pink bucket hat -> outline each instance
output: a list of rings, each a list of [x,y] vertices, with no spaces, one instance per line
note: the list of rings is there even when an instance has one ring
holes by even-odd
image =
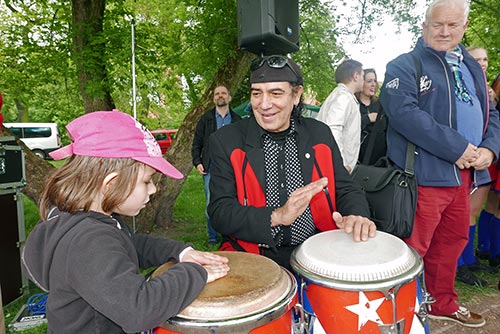
[[[141,124],[132,117],[115,109],[112,111],[100,111],[89,113],[77,118],[68,124],[66,128],[74,141],[70,144],[48,154],[54,159],[59,160],[74,155],[108,158],[130,158],[143,163],[172,178],[180,179],[184,176],[162,156],[160,147],[149,131]]]

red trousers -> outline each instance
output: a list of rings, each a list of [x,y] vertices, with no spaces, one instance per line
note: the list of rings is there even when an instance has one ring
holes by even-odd
[[[423,259],[424,263],[425,281],[427,290],[437,301],[431,305],[431,314],[438,315],[448,315],[458,310],[457,293],[454,288],[457,265],[457,261],[468,241],[469,226],[471,173],[469,169],[460,171],[463,185],[456,187],[432,187],[418,186],[418,197],[414,228],[411,236],[404,241],[415,249]]]

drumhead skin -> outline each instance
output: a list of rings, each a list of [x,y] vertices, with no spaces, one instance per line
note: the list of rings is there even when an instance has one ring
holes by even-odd
[[[207,284],[195,301],[176,317],[186,319],[193,319],[199,321],[207,320],[211,321],[237,318],[259,313],[271,307],[287,296],[292,289],[293,283],[286,271],[273,261],[265,257],[255,254],[240,252],[213,252],[229,259],[230,270],[227,276]],[[168,263],[161,266],[153,273],[152,277],[156,277],[173,265]]]
[[[293,252],[291,262],[292,268],[300,275],[320,285],[342,289],[356,289],[362,284],[364,289],[375,290],[388,286],[394,286],[398,281],[405,282],[414,278],[422,271],[423,267],[422,261],[418,254],[400,239],[388,233],[377,231],[375,237],[363,242],[354,242],[352,234],[346,234],[343,230],[335,230],[316,234],[308,239]]]

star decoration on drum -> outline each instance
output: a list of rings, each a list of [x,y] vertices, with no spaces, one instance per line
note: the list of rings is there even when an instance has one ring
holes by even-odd
[[[380,298],[370,301],[367,297],[364,292],[359,292],[359,300],[358,304],[349,305],[344,307],[349,311],[358,315],[358,332],[369,321],[375,322],[379,324],[384,324],[380,316],[377,312],[378,309],[386,299],[384,297]]]

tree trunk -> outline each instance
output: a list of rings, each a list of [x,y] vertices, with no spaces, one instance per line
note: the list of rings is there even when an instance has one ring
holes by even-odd
[[[53,171],[54,167],[48,162],[35,155],[23,142],[16,138],[16,142],[24,149],[25,157],[26,185],[23,189],[23,193],[30,199],[38,205],[39,198],[42,191],[44,183],[48,175]],[[14,136],[8,128],[3,128],[3,136]]]
[[[74,51],[73,55],[77,68],[79,87],[83,99],[84,109],[86,113],[97,111],[107,111],[115,108],[110,92],[105,64],[106,42],[102,35],[103,29],[103,22],[105,6],[105,0],[72,0],[73,47]]]
[[[234,92],[247,74],[251,58],[251,54],[238,49],[235,42],[234,51],[227,59],[226,64],[219,70],[209,87],[208,86],[198,103],[186,116],[180,128],[172,145],[165,155],[168,161],[172,163],[177,169],[187,176],[193,168],[191,156],[191,150],[193,137],[197,123],[206,110],[213,108],[213,91],[218,85],[223,84],[227,86],[230,91]],[[171,222],[173,207],[178,196],[185,179],[179,180],[175,180],[167,177],[161,176],[158,185],[158,191],[151,200],[151,204],[144,209],[137,218],[137,229],[141,232],[149,233],[154,224],[163,228],[167,228]]]

